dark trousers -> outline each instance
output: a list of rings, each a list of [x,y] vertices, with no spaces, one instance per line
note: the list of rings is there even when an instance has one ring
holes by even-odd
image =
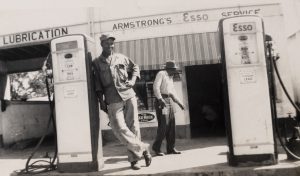
[[[158,123],[157,133],[156,138],[153,144],[152,149],[156,151],[160,152],[161,145],[164,138],[166,138],[166,142],[167,152],[170,152],[174,150],[175,144],[175,121],[174,112],[172,107],[170,103],[171,99],[169,98],[165,98],[163,99],[167,102],[168,114],[164,115],[161,108],[159,108],[158,104],[158,100],[155,101],[155,107]]]

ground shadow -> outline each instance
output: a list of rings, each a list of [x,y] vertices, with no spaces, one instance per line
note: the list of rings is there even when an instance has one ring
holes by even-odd
[[[111,164],[124,161],[128,161],[128,159],[123,157],[121,158],[122,157],[118,158],[110,158],[104,161],[105,164]]]
[[[131,169],[129,165],[128,167],[124,167],[120,168],[110,169],[102,171],[99,172],[100,176],[101,175],[109,174],[122,171],[129,170]]]

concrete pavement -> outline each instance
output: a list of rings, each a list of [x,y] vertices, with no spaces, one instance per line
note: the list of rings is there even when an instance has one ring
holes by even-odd
[[[152,163],[149,167],[145,167],[144,160],[139,161],[143,169],[136,171],[130,169],[126,154],[126,149],[120,144],[116,142],[106,144],[103,148],[105,166],[100,172],[80,173],[61,173],[54,171],[38,175],[63,176],[74,176],[78,175],[83,176],[87,175],[91,176],[102,175],[178,175],[222,176],[260,176],[264,175],[269,176],[300,176],[300,161],[287,161],[285,152],[280,152],[279,157],[279,163],[271,166],[255,167],[234,167],[228,166],[227,162],[226,153],[228,149],[226,143],[225,137],[201,137],[203,138],[191,139],[181,139],[177,140],[177,149],[181,150],[183,154],[177,155],[166,155],[162,157],[154,156]],[[30,148],[22,151],[14,150],[1,150],[0,166],[1,176],[12,175],[17,175],[14,171],[24,168],[27,156],[30,154]],[[51,146],[42,147],[37,154],[37,159],[45,154],[46,151],[52,150]]]

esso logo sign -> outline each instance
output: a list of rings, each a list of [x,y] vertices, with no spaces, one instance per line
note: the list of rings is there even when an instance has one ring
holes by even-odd
[[[248,31],[252,31],[253,29],[253,25],[248,25],[250,24],[247,25],[243,24],[243,25],[236,23],[234,24],[233,25],[233,31],[235,32]]]
[[[231,26],[231,33],[237,34],[244,33],[251,33],[256,32],[256,28],[255,23],[232,23]]]

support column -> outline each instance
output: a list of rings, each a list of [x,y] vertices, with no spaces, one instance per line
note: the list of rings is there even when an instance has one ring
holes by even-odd
[[[4,99],[6,87],[7,81],[7,71],[6,62],[1,60],[0,61],[0,147],[4,146],[3,145],[3,136],[2,123],[2,119],[1,112],[5,111],[6,107],[6,105]]]

